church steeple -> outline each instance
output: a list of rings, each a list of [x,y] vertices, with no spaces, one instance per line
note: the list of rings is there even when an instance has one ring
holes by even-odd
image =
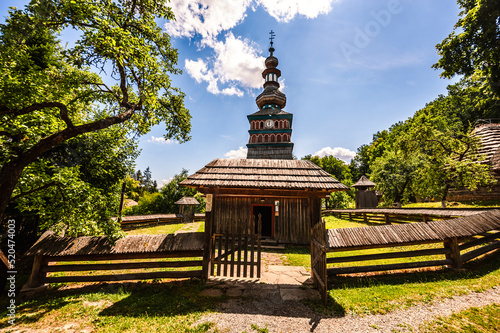
[[[256,103],[260,110],[255,113],[247,116],[250,123],[248,150],[247,159],[293,159],[293,144],[291,141],[291,128],[293,115],[282,110],[286,104],[286,95],[280,91],[279,77],[281,76],[281,72],[277,67],[279,63],[277,58],[274,55],[275,50],[273,46],[274,32],[271,31],[269,54],[265,61],[266,68],[261,75],[265,80],[263,85],[264,90],[256,99]]]

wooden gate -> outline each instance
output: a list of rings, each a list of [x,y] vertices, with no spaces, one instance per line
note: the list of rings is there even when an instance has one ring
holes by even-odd
[[[210,276],[216,276],[233,277],[237,278],[241,277],[260,278],[261,274],[261,239],[260,237],[262,229],[261,216],[259,213],[257,225],[257,234],[255,230],[255,217],[253,217],[252,222],[245,220],[244,222],[240,220],[236,223],[235,221],[222,233],[214,233],[212,236],[211,245]]]
[[[311,266],[312,276],[314,281],[320,292],[323,301],[326,306],[327,299],[327,277],[326,254],[326,233],[325,220],[317,223],[311,228]]]

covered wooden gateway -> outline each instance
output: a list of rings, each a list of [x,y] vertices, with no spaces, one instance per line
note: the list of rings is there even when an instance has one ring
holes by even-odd
[[[304,160],[238,159],[216,159],[183,181],[181,185],[192,187],[207,195],[207,226],[211,224],[211,230],[205,230],[211,233],[223,233],[231,229],[233,223],[250,223],[257,232],[256,222],[259,214],[261,214],[261,237],[275,240],[280,243],[303,244],[310,244],[310,229],[312,225],[320,221],[321,207],[321,199],[327,197],[330,192],[348,190],[346,186],[310,161]]]

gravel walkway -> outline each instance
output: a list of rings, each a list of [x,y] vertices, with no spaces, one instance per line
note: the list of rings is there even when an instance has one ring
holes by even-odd
[[[425,322],[434,320],[437,316],[449,316],[454,312],[458,312],[473,307],[479,307],[494,303],[500,303],[500,288],[497,287],[481,293],[473,293],[448,299],[432,304],[419,305],[403,310],[394,311],[384,315],[370,315],[362,317],[347,315],[343,317],[327,317],[314,312],[300,302],[295,301],[284,301],[270,296],[263,299],[231,299],[222,305],[218,313],[205,316],[196,324],[204,322],[214,322],[219,331],[228,333],[255,332],[251,327],[252,323],[261,329],[267,327],[270,333],[279,332],[346,332],[360,333],[369,332],[416,332],[418,327]]]

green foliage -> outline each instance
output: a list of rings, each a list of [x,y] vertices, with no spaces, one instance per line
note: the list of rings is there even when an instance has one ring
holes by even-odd
[[[465,77],[469,77],[477,75],[486,79],[492,91],[500,98],[500,0],[458,0],[457,2],[462,10],[458,21],[455,26],[455,30],[439,44],[436,47],[441,58],[433,67],[444,70],[441,74],[442,77],[450,78],[456,75],[465,75]]]
[[[22,10],[11,8],[5,24],[0,25],[0,168],[0,220],[8,208],[8,214],[33,212],[40,219],[42,228],[66,224],[70,234],[114,232],[109,216],[117,213],[116,204],[117,183],[131,172],[131,162],[137,153],[132,134],[146,134],[154,125],[165,124],[165,138],[173,138],[182,142],[189,140],[190,116],[183,103],[184,94],[171,85],[170,75],[181,73],[176,67],[178,52],[172,48],[169,37],[157,23],[157,19],[173,19],[173,14],[164,1],[153,0],[131,1],[85,0],[71,1],[49,0],[34,0]],[[80,36],[73,44],[63,46],[57,38],[64,29],[72,29]],[[148,178],[148,191],[152,192],[155,186]]]
[[[420,165],[421,161],[417,155],[413,155],[408,158],[399,151],[395,151],[387,150],[383,155],[375,160],[372,165],[373,172],[372,173],[371,180],[377,184],[377,189],[383,192],[383,201],[382,205],[389,206],[394,202],[408,202],[413,193],[411,189],[412,183],[415,177],[416,171]]]
[[[204,212],[205,206],[205,201],[202,197],[201,193],[199,193],[194,189],[186,187],[180,185],[181,182],[188,177],[188,170],[182,169],[181,173],[174,176],[170,182],[162,187],[159,193],[145,193],[139,200],[138,205],[127,208],[124,212],[124,215],[143,215],[161,213],[168,214],[179,213],[179,207],[174,203],[185,196],[195,197],[200,203],[196,208],[196,212]]]
[[[440,96],[420,110],[415,115],[404,122],[397,123],[388,130],[375,134],[372,142],[359,148],[354,161],[361,161],[366,169],[371,171],[371,180],[377,184],[377,189],[384,194],[384,205],[390,205],[394,202],[408,202],[416,197],[434,199],[444,201],[450,187],[466,187],[472,190],[493,183],[486,164],[476,163],[485,159],[479,155],[480,140],[472,135],[475,122],[479,119],[487,117],[495,118],[500,116],[500,106],[499,99],[485,92],[480,81],[465,79],[454,85],[448,86],[448,96]],[[356,173],[356,168],[359,164],[354,166],[353,174]]]
[[[325,171],[344,184],[348,186],[352,184],[352,176],[350,166],[341,160],[336,158],[333,156],[325,156],[323,157],[307,155],[301,159],[310,161],[322,168]],[[331,193],[328,199],[324,201],[326,209],[337,208],[337,209],[348,208],[354,202],[353,198],[354,194],[352,190],[347,191],[337,192]]]
[[[325,171],[341,182],[345,179],[351,179],[352,177],[351,172],[349,167],[346,163],[339,159],[333,156],[326,156],[322,157],[309,155],[307,155],[302,158],[304,160],[308,160],[312,162],[320,167]]]

